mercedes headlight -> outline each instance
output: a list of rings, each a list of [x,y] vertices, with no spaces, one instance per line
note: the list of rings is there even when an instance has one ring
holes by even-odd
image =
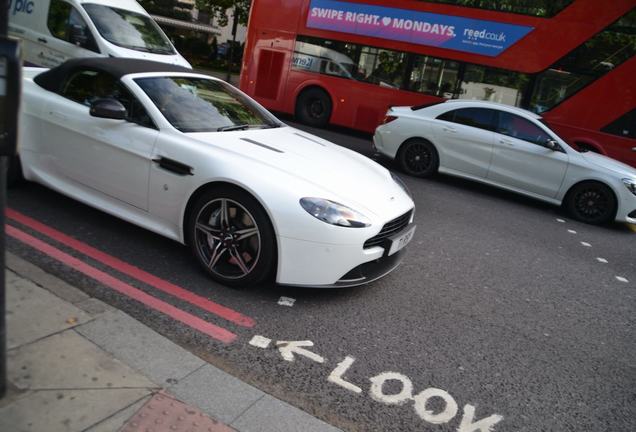
[[[300,204],[309,214],[322,221],[330,224],[344,227],[359,228],[367,227],[371,225],[370,220],[360,213],[348,207],[338,203],[320,198],[310,197],[300,198]]]
[[[627,178],[623,178],[622,181],[632,194],[636,195],[636,180]]]
[[[412,195],[410,191],[406,185],[397,175],[392,172],[391,171],[391,175],[393,179],[402,189],[408,196],[412,198]]]

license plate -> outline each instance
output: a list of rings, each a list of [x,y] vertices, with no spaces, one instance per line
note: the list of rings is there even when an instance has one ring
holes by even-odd
[[[414,224],[412,227],[405,232],[391,239],[391,246],[388,255],[391,255],[397,252],[406,246],[413,238],[416,227]]]

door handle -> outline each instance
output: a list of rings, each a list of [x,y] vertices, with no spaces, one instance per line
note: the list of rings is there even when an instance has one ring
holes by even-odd
[[[503,139],[500,139],[499,142],[501,144],[505,144],[509,146],[514,147],[514,143],[511,141]]]
[[[457,130],[453,128],[447,127],[443,127],[442,130],[446,132],[453,133],[457,133]]]
[[[46,39],[42,37],[38,38],[38,41],[45,44],[47,43],[47,39]]]
[[[633,147],[631,150],[634,152],[636,152],[636,147]]]

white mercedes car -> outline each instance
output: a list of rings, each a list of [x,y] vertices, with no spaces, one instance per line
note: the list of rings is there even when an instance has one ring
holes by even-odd
[[[19,157],[10,168],[13,181],[20,175],[149,230],[189,245],[200,263],[214,279],[230,286],[250,285],[272,278],[278,283],[303,286],[340,287],[368,283],[396,269],[413,234],[414,204],[403,184],[385,168],[356,153],[299,130],[288,127],[243,93],[222,81],[178,66],[133,59],[100,58],[71,60],[51,70],[25,68]]]
[[[374,137],[374,146],[379,153],[395,160],[405,173],[415,176],[426,177],[438,172],[459,176],[499,187],[564,207],[576,219],[587,223],[600,224],[613,220],[636,224],[636,169],[596,153],[582,153],[572,148],[534,114],[518,108],[490,102],[467,100],[450,100],[445,102],[424,106],[390,108],[382,125],[377,128]]]

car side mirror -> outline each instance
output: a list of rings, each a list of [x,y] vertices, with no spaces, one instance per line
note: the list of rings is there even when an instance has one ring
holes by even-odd
[[[83,26],[79,25],[72,25],[70,29],[71,30],[70,35],[70,42],[74,44],[82,47],[86,45],[89,39],[87,33],[86,35],[86,30]]]
[[[127,110],[119,101],[113,98],[101,98],[103,99],[98,99],[91,103],[89,114],[94,117],[111,119],[124,120],[127,118]]]
[[[546,147],[551,150],[554,151],[560,151],[560,147],[557,141],[550,139],[546,141],[545,146]]]

